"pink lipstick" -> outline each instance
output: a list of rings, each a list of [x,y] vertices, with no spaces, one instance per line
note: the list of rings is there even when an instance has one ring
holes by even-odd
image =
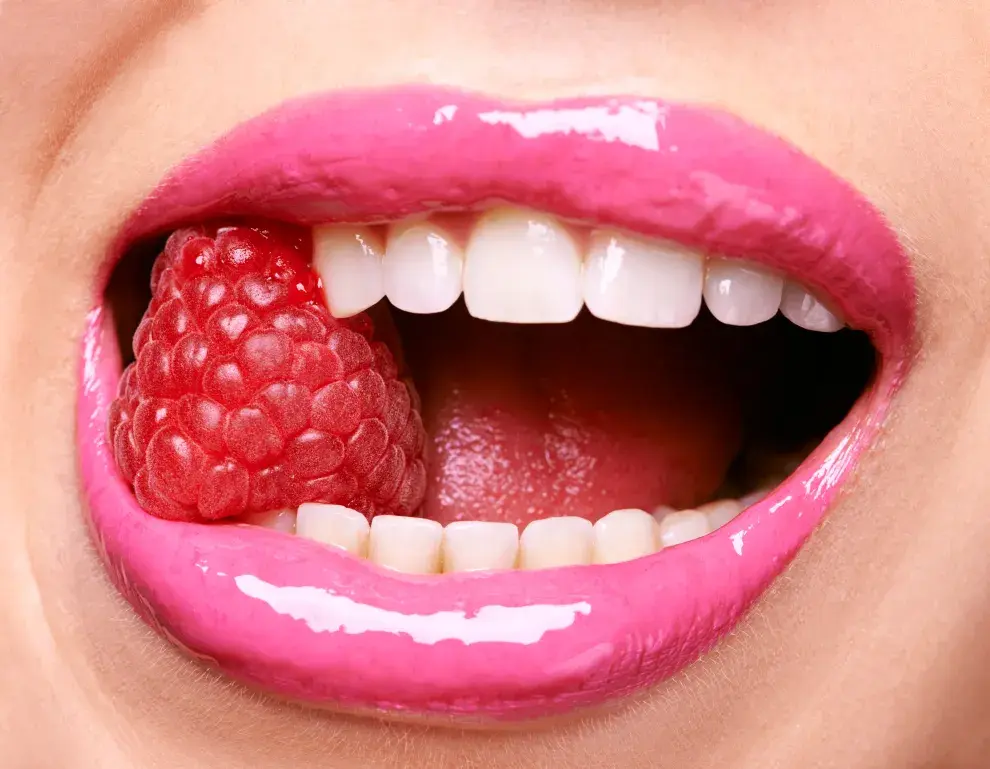
[[[704,253],[747,260],[788,274],[829,301],[852,326],[868,332],[883,361],[872,384],[849,415],[781,486],[722,528],[696,540],[626,563],[527,571],[486,572],[420,577],[391,573],[311,541],[256,527],[166,522],[143,512],[118,472],[104,435],[121,365],[102,304],[88,316],[79,378],[78,451],[92,533],[116,585],[145,620],[186,652],[241,681],[287,698],[348,709],[508,720],[554,715],[615,700],[670,678],[714,645],[788,564],[824,516],[841,485],[880,431],[891,401],[908,370],[914,335],[914,284],[906,255],[879,213],[847,184],[782,140],[718,111],[627,97],[521,105],[444,89],[404,88],[390,91],[328,94],[288,103],[244,124],[174,169],[124,224],[108,270],[131,244],[192,222],[222,217],[263,216],[301,225],[382,222],[431,212],[475,210],[496,201],[681,244]]]

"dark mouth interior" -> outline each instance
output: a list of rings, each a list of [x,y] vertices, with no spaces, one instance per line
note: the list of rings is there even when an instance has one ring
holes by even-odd
[[[809,454],[844,418],[871,383],[878,361],[875,349],[865,332],[846,329],[830,334],[805,330],[778,315],[769,322],[750,328],[729,327],[719,324],[720,332],[733,339],[751,360],[744,400],[745,445],[727,476],[726,496],[752,491],[753,480],[768,469],[772,477],[781,478],[793,471],[798,461]]]
[[[548,345],[557,351],[586,345],[586,337],[608,339],[608,348],[621,357],[628,350],[628,361],[647,360],[658,366],[658,381],[668,381],[663,372],[682,370],[688,357],[702,380],[722,382],[719,398],[732,398],[740,429],[740,442],[726,449],[732,454],[717,489],[707,489],[705,498],[740,497],[758,488],[779,483],[847,414],[874,377],[878,357],[866,333],[849,329],[829,334],[804,330],[779,315],[757,326],[739,327],[720,324],[705,309],[688,329],[662,330],[620,326],[596,319],[584,312],[574,323],[556,327],[491,324],[468,317],[462,301],[446,312],[427,316],[412,315],[392,309],[389,314],[399,335],[409,370],[428,410],[435,368],[496,339],[512,338],[513,344]],[[136,246],[116,265],[106,290],[106,303],[111,308],[124,365],[134,360],[130,341],[150,300],[149,279],[154,260],[164,245],[165,237]],[[676,408],[677,390],[660,386],[654,403],[657,408]],[[601,399],[596,409],[621,408],[621,399]],[[639,403],[637,409],[650,410],[650,403]],[[511,397],[504,406],[511,410]]]

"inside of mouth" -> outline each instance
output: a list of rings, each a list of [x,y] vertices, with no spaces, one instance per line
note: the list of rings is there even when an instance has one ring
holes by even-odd
[[[648,328],[596,318],[587,307],[567,323],[499,323],[472,316],[462,296],[449,308],[430,313],[402,311],[384,298],[369,310],[378,330],[402,364],[419,398],[426,434],[427,491],[417,516],[443,525],[488,522],[514,525],[520,533],[535,521],[577,519],[593,524],[620,510],[630,522],[612,528],[636,528],[628,511],[646,512],[655,525],[655,549],[673,546],[717,529],[783,481],[845,416],[870,383],[876,367],[876,352],[865,333],[847,328],[827,333],[803,328],[780,313],[752,326],[719,321],[704,304],[691,324],[681,328]],[[164,239],[137,245],[114,269],[106,293],[125,366],[135,358],[130,341],[150,300],[149,276]],[[273,509],[238,520],[320,537],[314,511]],[[465,243],[473,225],[463,225],[457,234],[448,220],[442,232]],[[564,565],[561,555],[545,555],[531,560],[542,566]],[[386,250],[392,227],[376,227]],[[568,535],[563,526],[549,538],[559,545]],[[431,568],[443,571],[442,552]],[[599,559],[591,545],[587,558]],[[369,544],[357,545],[367,557]],[[590,527],[580,536],[596,536]]]

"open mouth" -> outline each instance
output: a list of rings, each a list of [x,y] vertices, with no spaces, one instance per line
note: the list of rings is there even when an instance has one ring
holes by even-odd
[[[405,89],[374,94],[339,94],[289,104],[242,126],[173,172],[126,224],[87,330],[80,397],[79,452],[95,538],[118,587],[147,621],[196,658],[283,697],[352,709],[505,718],[539,717],[617,699],[673,675],[722,637],[798,551],[879,429],[911,356],[914,294],[907,260],[878,213],[848,186],[781,141],[716,112],[635,98],[519,106],[440,89]]]

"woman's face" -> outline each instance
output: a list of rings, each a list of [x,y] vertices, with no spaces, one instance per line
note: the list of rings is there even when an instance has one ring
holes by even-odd
[[[3,383],[0,484],[8,528],[1,540],[5,723],[0,749],[8,766],[174,767],[645,767],[980,766],[990,751],[990,580],[987,454],[990,449],[990,301],[990,61],[990,5],[929,0],[715,2],[418,0],[308,3],[110,0],[26,2],[0,3],[0,140],[5,160],[0,199],[0,379]],[[356,716],[281,701],[195,662],[147,626],[112,585],[86,528],[87,498],[79,483],[75,427],[80,343],[100,272],[125,220],[173,166],[244,121],[296,96],[407,83],[443,85],[519,102],[619,95],[714,105],[789,141],[858,189],[886,217],[908,255],[916,286],[916,325],[909,373],[893,399],[883,430],[792,565],[714,649],[672,677],[619,703],[538,723],[513,721],[476,728]],[[811,386],[797,375],[789,389]]]

